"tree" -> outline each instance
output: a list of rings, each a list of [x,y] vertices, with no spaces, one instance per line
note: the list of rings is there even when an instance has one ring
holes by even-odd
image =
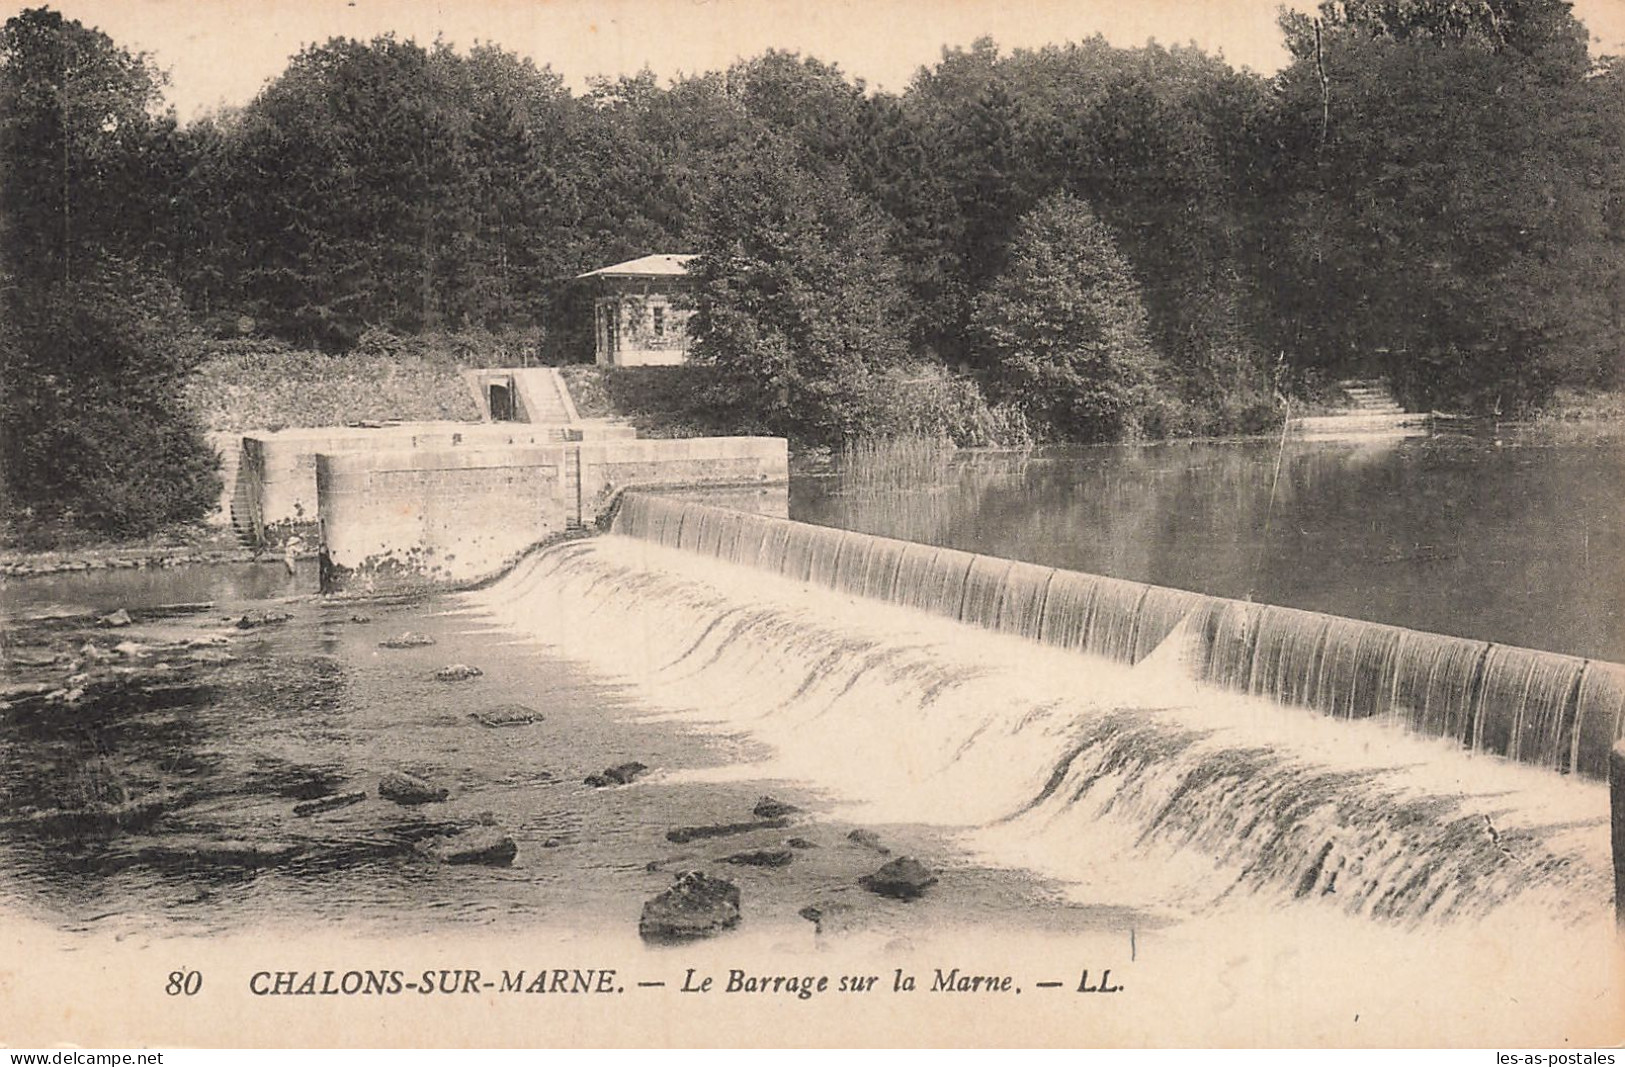
[[[78,279],[36,292],[26,308],[16,308],[0,351],[0,446],[9,503],[14,512],[25,509],[37,520],[56,521],[106,534],[141,535],[167,524],[200,518],[219,498],[218,460],[184,401],[184,380],[194,367],[199,350],[177,291],[167,283],[113,260],[81,267]]]
[[[174,124],[153,119],[158,81],[143,59],[120,50],[108,37],[45,9],[13,17],[0,32],[0,231],[6,235],[0,253],[0,476],[9,518],[25,513],[109,533],[146,533],[165,523],[198,518],[218,497],[217,459],[182,401],[182,382],[195,360],[186,311],[174,289],[148,266],[166,263],[167,197],[162,178],[163,142]]]
[[[0,210],[6,226],[3,255],[18,285],[74,280],[77,266],[103,252],[138,257],[144,243],[142,220],[147,219],[155,196],[141,178],[140,159],[154,120],[161,79],[145,58],[120,49],[104,34],[45,8],[27,10],[7,21],[0,31]]]
[[[368,42],[338,39],[305,50],[226,129],[218,199],[228,206],[231,259],[225,270],[241,306],[286,339],[345,349],[371,325],[406,333],[443,327],[533,325],[545,303],[545,287],[576,270],[585,203],[596,200],[583,105],[573,99],[555,73],[492,46],[478,46],[465,56],[441,42],[429,47],[387,36]]]
[[[718,367],[733,385],[735,399],[760,415],[769,430],[825,444],[864,434],[877,416],[867,405],[873,372],[902,358],[905,347],[898,268],[885,249],[883,224],[875,208],[852,191],[842,172],[832,166],[798,162],[796,149],[779,138],[765,133],[753,142],[741,145],[720,175],[705,210],[698,257],[688,268],[696,286],[693,354]]]
[[[1282,19],[1294,61],[1279,77],[1269,180],[1277,211],[1261,232],[1283,332],[1279,344],[1302,361],[1340,373],[1359,371],[1386,373],[1412,405],[1514,410],[1547,397],[1567,367],[1593,362],[1597,342],[1580,327],[1602,321],[1595,260],[1609,241],[1605,199],[1607,118],[1589,117],[1583,32],[1561,0],[1414,0],[1380,3],[1323,3],[1318,21],[1291,15]]]
[[[1063,438],[1084,441],[1115,440],[1155,428],[1165,401],[1158,388],[1159,364],[1147,340],[1147,321],[1138,285],[1112,236],[1086,203],[1064,193],[1048,197],[1020,220],[1003,271],[976,301],[973,323],[988,360],[996,366],[995,392],[1023,407],[1035,419]]]

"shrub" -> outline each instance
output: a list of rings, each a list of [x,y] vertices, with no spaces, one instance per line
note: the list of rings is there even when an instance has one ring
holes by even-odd
[[[183,383],[197,362],[200,342],[189,328],[179,297],[168,284],[110,261],[102,270],[79,281],[30,290],[27,300],[15,296],[0,354],[0,448],[9,517],[57,523],[120,536],[144,535],[166,525],[198,519],[219,499],[218,458],[203,436],[201,426],[181,400]]]
[[[1019,405],[1060,437],[1076,440],[1110,440],[1163,431],[1165,423],[1176,421],[1177,407],[1157,384],[1162,369],[1150,346],[1139,286],[1109,231],[1084,202],[1062,193],[1047,198],[1023,218],[1011,243],[1006,268],[977,300],[972,323],[996,376],[994,383],[1001,398]]]

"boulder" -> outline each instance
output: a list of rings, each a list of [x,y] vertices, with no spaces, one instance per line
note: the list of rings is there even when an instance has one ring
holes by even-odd
[[[214,602],[178,602],[139,609],[143,618],[167,618],[192,614],[199,614],[213,610]]]
[[[98,625],[106,627],[121,627],[131,625],[133,621],[127,609],[121,608],[97,619]]]
[[[366,791],[356,791],[348,793],[325,797],[299,803],[293,806],[293,814],[297,816],[308,816],[347,807],[361,802],[366,799]]]
[[[856,844],[873,850],[882,855],[890,855],[890,849],[881,844],[879,837],[872,831],[861,829],[854,829],[847,836],[848,840]]]
[[[251,630],[268,626],[279,625],[290,620],[293,616],[289,613],[277,610],[257,610],[246,613],[237,620],[235,625],[238,629]]]
[[[79,657],[87,663],[104,663],[109,662],[116,658],[115,654],[87,641],[79,649]]]
[[[788,866],[793,862],[794,855],[789,849],[769,849],[767,850],[756,850],[737,853],[726,857],[723,862],[741,866],[780,868]]]
[[[759,798],[751,813],[759,818],[766,819],[781,818],[801,812],[800,808],[792,804],[780,801],[770,796],[765,795]]]
[[[304,851],[304,845],[293,841],[249,841],[237,839],[214,839],[197,836],[174,835],[165,837],[150,845],[138,846],[134,851],[135,860],[140,864],[164,868],[194,869],[216,867],[252,869],[286,864]]]
[[[816,934],[824,935],[848,931],[854,927],[857,912],[851,905],[835,902],[818,902],[802,908],[798,913],[800,917],[814,923]]]
[[[725,880],[711,877],[699,871],[686,871],[678,875],[672,887],[644,904],[638,928],[640,936],[649,941],[681,941],[710,936],[736,926],[740,920],[740,893],[735,885]]]
[[[43,696],[54,691],[57,687],[48,682],[31,682],[29,683],[14,683],[0,686],[0,701],[10,702]]]
[[[453,663],[436,671],[434,676],[437,680],[449,682],[464,681],[482,676],[483,672],[480,668],[460,663]]]
[[[632,761],[608,768],[598,774],[591,775],[584,779],[584,784],[598,788],[629,784],[649,769],[646,765],[636,761]]]
[[[802,850],[813,849],[818,847],[815,843],[807,839],[800,837],[790,837],[784,842],[786,846],[793,849]]]
[[[543,721],[544,717],[540,712],[521,704],[508,704],[477,712],[470,713],[470,717],[483,726],[490,728],[515,727],[532,725]]]
[[[476,864],[492,866],[510,866],[517,853],[517,846],[513,839],[494,826],[481,825],[453,834],[440,836],[418,843],[419,851],[435,860],[448,864]]]
[[[434,638],[428,635],[409,631],[380,642],[380,647],[392,649],[400,649],[431,646],[436,643]]]
[[[414,805],[444,801],[450,793],[447,789],[433,786],[423,779],[403,772],[389,772],[382,777],[378,786],[378,796],[405,805]]]
[[[939,881],[934,873],[918,861],[908,857],[900,857],[887,863],[874,873],[859,879],[859,885],[868,890],[882,896],[906,900],[918,898],[930,886]]]
[[[765,829],[778,829],[789,825],[789,820],[781,818],[744,823],[724,824],[696,827],[680,827],[667,832],[666,837],[668,841],[679,844],[684,844],[695,840],[734,835]]]

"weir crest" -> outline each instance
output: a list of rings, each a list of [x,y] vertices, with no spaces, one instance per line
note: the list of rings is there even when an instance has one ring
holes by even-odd
[[[1610,750],[1625,729],[1625,668],[1619,664],[1426,632],[1283,607],[1241,601],[741,512],[649,493],[627,492],[613,516],[613,532],[851,594],[911,607],[983,628],[1130,664],[1139,663],[1179,629],[1187,660],[1198,679],[1218,686],[1344,719],[1388,718],[1424,735],[1447,738],[1466,748],[1565,773],[1606,780]]]

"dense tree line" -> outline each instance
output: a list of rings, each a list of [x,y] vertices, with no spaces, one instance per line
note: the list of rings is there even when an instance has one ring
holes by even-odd
[[[1278,396],[1351,373],[1386,374],[1414,405],[1509,412],[1543,401],[1558,383],[1617,385],[1625,323],[1625,67],[1591,55],[1565,0],[1326,0],[1316,13],[1281,16],[1291,62],[1273,78],[1238,70],[1194,47],[1116,49],[1100,39],[1005,54],[991,40],[948,51],[899,93],[875,92],[818,59],[777,52],[663,85],[647,72],[571,93],[557,73],[489,44],[465,52],[388,37],[309,46],[248,105],[181,125],[165,110],[152,66],[98,33],[42,8],[12,18],[0,39],[0,216],[8,307],[5,336],[8,488],[26,494],[27,421],[9,417],[63,356],[50,306],[163,293],[185,302],[168,347],[185,352],[187,322],[220,336],[249,331],[342,353],[369,331],[526,330],[560,361],[590,357],[578,272],[655,251],[697,251],[696,345],[756,424],[823,441],[883,430],[899,381],[957,375],[1050,434],[1077,438],[1255,428],[1276,417]]]

